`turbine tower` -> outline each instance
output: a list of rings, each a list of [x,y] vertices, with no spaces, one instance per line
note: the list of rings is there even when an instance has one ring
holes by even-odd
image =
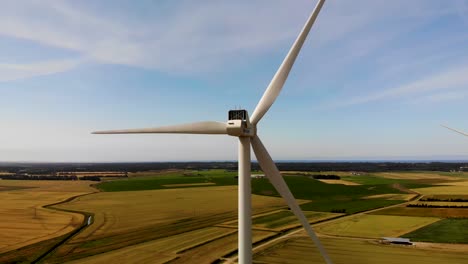
[[[250,145],[252,147],[258,162],[261,168],[273,186],[284,199],[289,207],[298,219],[319,250],[326,263],[332,263],[326,252],[292,194],[271,157],[257,134],[257,126],[259,122],[272,105],[278,96],[287,78],[305,40],[323,5],[326,0],[319,0],[313,11],[263,95],[250,118],[246,110],[233,110],[229,111],[227,123],[208,121],[160,127],[152,128],[116,130],[92,132],[95,134],[171,133],[192,134],[222,134],[239,137],[238,168],[238,193],[238,257],[239,263],[247,264],[252,262],[251,203],[251,168]]]

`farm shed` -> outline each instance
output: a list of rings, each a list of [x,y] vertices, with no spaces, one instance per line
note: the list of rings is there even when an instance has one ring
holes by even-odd
[[[405,238],[400,238],[386,237],[382,237],[382,241],[385,243],[398,244],[406,245],[410,245],[414,244],[409,240],[411,239]]]

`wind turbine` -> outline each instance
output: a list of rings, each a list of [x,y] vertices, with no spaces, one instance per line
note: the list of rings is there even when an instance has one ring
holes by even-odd
[[[453,131],[457,133],[461,134],[465,136],[468,136],[468,133],[463,132],[449,127],[444,125],[441,125],[441,126]]]
[[[332,263],[326,252],[292,194],[271,157],[257,134],[257,124],[269,109],[277,98],[284,84],[305,40],[325,1],[319,0],[313,11],[263,95],[250,118],[246,110],[229,110],[227,123],[208,121],[160,127],[152,128],[116,130],[92,132],[95,134],[117,134],[152,133],[210,134],[223,134],[239,137],[238,172],[238,230],[238,259],[240,263],[247,264],[252,262],[251,205],[251,168],[250,145],[252,147],[258,162],[261,168],[269,180],[281,196],[285,199],[287,204],[303,226],[319,250],[326,263]]]

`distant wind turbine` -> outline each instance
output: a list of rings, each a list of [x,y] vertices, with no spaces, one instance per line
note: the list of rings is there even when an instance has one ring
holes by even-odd
[[[465,136],[468,136],[468,133],[463,132],[449,127],[444,125],[441,125],[441,126],[453,131],[457,133],[461,134]]]
[[[252,262],[252,236],[251,229],[252,225],[251,218],[251,168],[250,145],[251,145],[260,166],[269,180],[281,196],[285,199],[287,204],[303,226],[316,245],[327,264],[332,262],[320,242],[281,175],[277,167],[261,141],[257,134],[257,124],[269,109],[277,98],[285,82],[305,40],[323,5],[326,0],[319,0],[316,6],[296,40],[261,98],[250,119],[246,110],[229,110],[227,123],[209,121],[152,128],[116,130],[92,132],[95,134],[121,134],[144,133],[170,133],[193,134],[225,134],[239,138],[238,175],[239,183],[238,194],[238,245],[239,249],[238,259],[240,263],[247,264]]]

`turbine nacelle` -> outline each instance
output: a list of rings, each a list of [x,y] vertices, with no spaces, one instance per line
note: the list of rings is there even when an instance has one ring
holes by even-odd
[[[231,136],[240,137],[252,137],[256,135],[256,127],[250,123],[248,112],[245,110],[230,110],[228,114],[228,120],[226,126],[227,134]]]

